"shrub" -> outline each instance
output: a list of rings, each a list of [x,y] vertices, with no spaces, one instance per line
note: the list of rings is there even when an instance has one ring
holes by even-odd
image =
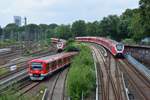
[[[79,46],[80,50],[80,51],[79,55],[74,58],[72,62],[71,68],[68,75],[67,82],[67,91],[72,100],[80,100],[81,98],[82,92],[83,94],[83,96],[87,96],[91,91],[91,90],[95,88],[95,75],[94,64],[93,62],[91,50],[86,46],[82,45]]]

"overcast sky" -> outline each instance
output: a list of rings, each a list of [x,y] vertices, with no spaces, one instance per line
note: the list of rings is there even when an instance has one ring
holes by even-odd
[[[73,21],[81,19],[87,21],[91,21],[100,20],[104,17],[109,15],[110,14],[115,14],[119,15],[123,12],[128,8],[137,8],[139,0],[0,0],[0,26],[4,26],[8,24],[13,22],[13,16],[19,16],[24,17],[25,15],[28,19],[28,23],[33,23],[38,24],[43,23],[48,24],[52,23],[63,24],[71,24]]]

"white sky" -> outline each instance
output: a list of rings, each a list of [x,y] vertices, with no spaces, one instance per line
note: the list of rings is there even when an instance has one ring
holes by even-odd
[[[139,0],[0,0],[0,26],[4,26],[8,24],[13,22],[13,16],[19,16],[24,17],[25,15],[28,19],[28,23],[33,23],[38,24],[43,23],[48,24],[52,23],[63,24],[70,24],[76,20],[83,19],[81,20],[90,21],[101,20],[102,18],[111,14],[115,14],[119,15],[123,12],[128,8],[132,9],[133,8],[137,8]]]

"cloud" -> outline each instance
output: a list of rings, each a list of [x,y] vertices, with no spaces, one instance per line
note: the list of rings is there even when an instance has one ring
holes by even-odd
[[[35,24],[44,23],[49,24],[54,22],[60,24],[65,23],[63,24],[70,23],[76,20],[81,19],[88,21],[100,20],[101,19],[105,16],[109,15],[110,14],[116,14],[120,15],[125,9],[130,8],[134,8],[138,7],[138,2],[139,0],[97,0],[2,0],[4,1],[0,1],[0,12],[1,18],[0,25],[4,25],[3,26],[11,22],[13,22],[13,16],[16,15],[23,16],[21,17],[27,16],[29,23],[37,23]]]

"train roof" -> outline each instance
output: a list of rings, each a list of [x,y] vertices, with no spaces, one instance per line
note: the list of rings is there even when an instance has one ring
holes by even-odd
[[[109,38],[99,37],[87,36],[85,37],[76,37],[76,39],[87,38],[95,38],[100,39],[107,42],[112,43],[115,45],[116,44],[118,44],[118,42],[110,39]]]
[[[69,52],[67,53],[61,53],[54,55],[44,57],[31,60],[30,62],[29,60],[29,63],[34,62],[45,62],[46,63],[51,62],[55,60],[59,59],[63,57],[72,56],[70,55],[74,55],[78,52]]]
[[[118,44],[118,42],[114,40],[107,38],[101,37],[102,39],[110,43],[117,44]]]

